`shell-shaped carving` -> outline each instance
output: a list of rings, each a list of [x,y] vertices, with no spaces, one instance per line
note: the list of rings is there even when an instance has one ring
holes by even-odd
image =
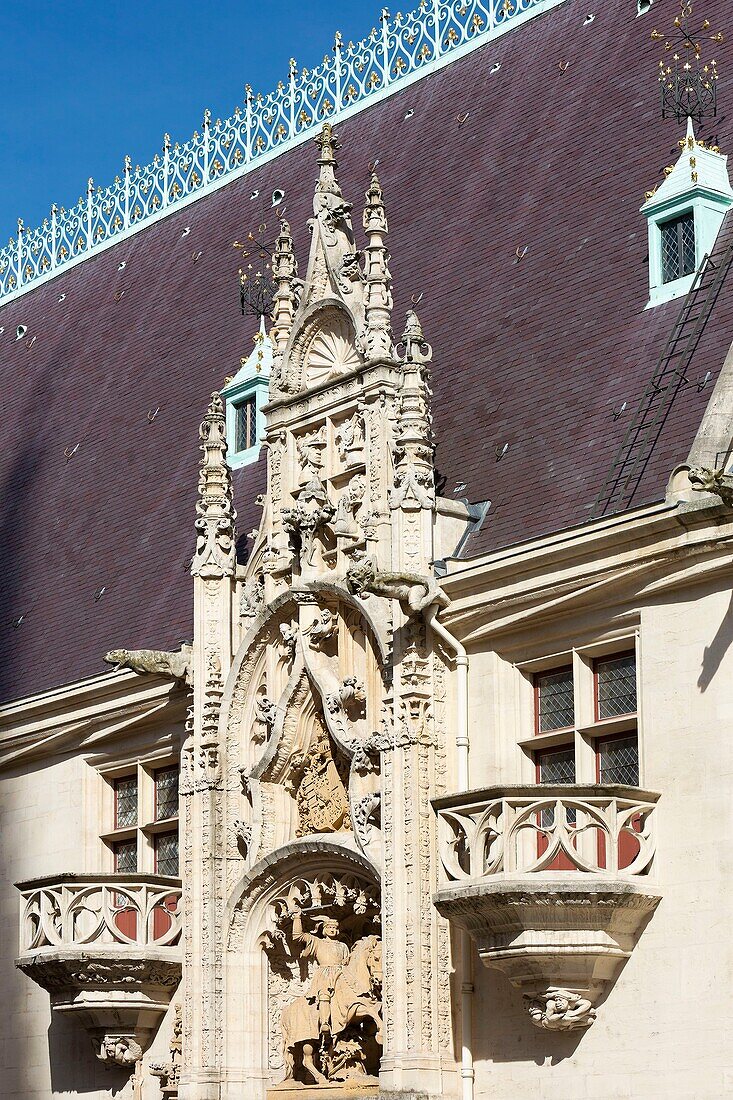
[[[354,333],[347,317],[340,313],[332,312],[325,325],[317,330],[308,347],[305,358],[307,384],[311,386],[320,384],[331,377],[337,376],[359,367],[361,361],[354,345]]]

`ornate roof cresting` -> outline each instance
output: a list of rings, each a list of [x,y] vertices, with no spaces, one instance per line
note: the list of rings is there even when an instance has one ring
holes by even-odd
[[[227,447],[224,408],[219,392],[213,392],[206,415],[200,427],[200,448],[203,452],[199,473],[196,528],[198,533],[195,553],[191,567],[191,573],[208,579],[234,575],[236,566],[235,529],[236,513],[234,509],[230,469],[226,461]]]
[[[457,0],[429,6],[424,0],[415,10],[392,18],[384,8],[378,23],[364,39],[344,43],[339,32],[323,63],[310,70],[291,63],[288,78],[267,94],[257,94],[246,84],[245,101],[227,118],[212,119],[209,111],[204,112],[202,126],[188,141],[173,143],[166,133],[160,150],[149,164],[139,165],[126,155],[119,175],[109,185],[98,185],[90,180],[83,195],[68,209],[54,203],[47,218],[35,229],[18,220],[17,234],[0,251],[0,303],[10,300],[61,271],[251,170],[274,152],[279,153],[305,140],[326,116],[332,121],[348,116],[456,57],[483,44],[562,0]]]

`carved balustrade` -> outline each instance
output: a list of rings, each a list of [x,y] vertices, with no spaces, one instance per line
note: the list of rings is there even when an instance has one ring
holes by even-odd
[[[459,881],[493,875],[531,874],[548,871],[576,871],[626,877],[648,874],[654,859],[653,815],[658,796],[635,788],[564,785],[550,787],[545,785],[494,789],[441,800],[435,804],[440,822],[440,860],[449,879]]]
[[[115,875],[102,876],[79,876],[69,880],[64,877],[19,885],[22,898],[20,945],[23,954],[45,948],[95,945],[166,946],[178,944],[181,932],[180,898],[181,892],[179,880],[165,877],[136,875],[123,878]]]
[[[165,1012],[181,976],[181,880],[165,876],[134,874],[123,877],[114,875],[63,875],[17,884],[21,895],[20,924],[20,955],[15,964],[50,994],[53,1010],[74,1016],[89,1032],[101,1060],[132,1069],[144,1051]]]
[[[443,797],[433,802],[439,821],[440,856],[445,878],[434,897],[438,910],[473,937],[484,965],[501,970],[524,995],[525,1006],[534,1025],[550,1030],[570,1030],[589,1026],[597,1016],[593,1003],[607,984],[615,980],[660,899],[653,885],[655,853],[654,818],[658,794],[627,786],[562,784],[492,788]]]

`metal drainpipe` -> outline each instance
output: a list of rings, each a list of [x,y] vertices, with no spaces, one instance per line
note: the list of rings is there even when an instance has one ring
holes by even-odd
[[[469,789],[468,683],[468,673],[469,659],[464,646],[437,620],[438,606],[434,603],[424,612],[429,628],[450,647],[455,656],[457,676],[457,729],[456,738],[458,790],[462,792]],[[473,1011],[473,964],[471,940],[467,932],[462,932],[460,938],[461,970],[461,1062],[462,1100],[473,1100],[475,1076],[472,1049]]]

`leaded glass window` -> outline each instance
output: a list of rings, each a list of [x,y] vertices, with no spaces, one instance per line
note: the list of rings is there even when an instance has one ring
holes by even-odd
[[[137,775],[131,775],[115,780],[114,786],[115,792],[115,828],[119,829],[137,826],[138,814],[138,784]]]
[[[114,846],[115,873],[124,874],[135,873],[137,870],[137,840],[133,840],[117,842]]]
[[[155,771],[155,820],[159,821],[178,816],[178,795],[179,773],[176,767]]]
[[[535,678],[537,705],[537,732],[542,733],[572,727],[574,723],[574,697],[572,669],[568,668],[540,674]]]
[[[155,865],[157,874],[177,877],[179,872],[179,844],[177,832],[158,834],[155,839]]]
[[[598,754],[598,763],[599,782],[603,784],[616,783],[632,786],[637,786],[639,782],[639,760],[637,735],[635,733],[623,737],[603,742],[599,745]]]
[[[661,236],[662,280],[665,284],[693,273],[696,267],[694,214],[689,212],[660,225]]]
[[[634,652],[597,661],[595,666],[597,699],[597,719],[605,719],[635,713],[637,709],[636,680],[636,663]]]
[[[569,747],[554,751],[538,754],[537,760],[538,770],[538,780],[540,784],[575,783],[575,759],[574,748]]]
[[[235,452],[237,453],[245,451],[255,446],[257,433],[256,428],[257,415],[256,404],[256,398],[253,396],[237,404],[235,411]]]

